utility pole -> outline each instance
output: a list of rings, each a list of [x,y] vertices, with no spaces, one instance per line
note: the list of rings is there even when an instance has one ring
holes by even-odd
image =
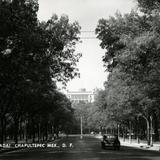
[[[80,139],[83,139],[83,120],[81,115],[80,122],[81,134]]]
[[[119,134],[119,123],[117,126],[118,137],[118,139],[120,135]]]

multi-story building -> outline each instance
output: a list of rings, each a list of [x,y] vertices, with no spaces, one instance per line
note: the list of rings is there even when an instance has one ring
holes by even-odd
[[[72,101],[70,102],[77,103],[81,102],[81,101],[86,103],[90,103],[94,102],[94,98],[95,96],[94,91],[86,91],[86,89],[81,89],[78,91],[67,91],[66,96],[67,94],[67,97]]]

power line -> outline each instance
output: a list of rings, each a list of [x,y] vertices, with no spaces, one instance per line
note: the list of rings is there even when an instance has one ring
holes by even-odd
[[[80,32],[91,33],[95,32],[96,31],[91,31],[87,30],[89,31],[85,30]]]
[[[81,39],[97,39],[96,36],[83,36],[81,37],[79,38]],[[91,30],[82,30],[81,33],[95,33],[95,31]]]
[[[80,37],[80,39],[98,39],[95,37]]]

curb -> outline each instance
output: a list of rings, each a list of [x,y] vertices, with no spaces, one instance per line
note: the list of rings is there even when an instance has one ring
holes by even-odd
[[[121,140],[120,139],[121,145],[122,146],[124,146],[134,148],[140,149],[148,151],[153,151],[160,152],[160,143],[159,146],[149,146],[145,144],[139,144],[139,145],[131,143],[131,144],[126,143]],[[100,139],[103,137],[100,135],[96,135],[95,138]]]
[[[133,145],[121,142],[122,147],[123,146],[135,148],[144,150],[149,151],[155,151],[159,152],[160,150],[160,146],[151,146],[140,144],[141,145],[137,145],[131,144]]]
[[[0,154],[13,151],[23,149],[25,148],[5,148],[7,149],[2,148],[0,151]]]

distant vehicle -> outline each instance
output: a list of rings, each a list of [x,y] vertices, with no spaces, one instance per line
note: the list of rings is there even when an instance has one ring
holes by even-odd
[[[102,138],[101,145],[102,149],[108,149],[106,148],[110,149],[108,148],[116,150],[120,150],[120,142],[118,138],[118,136],[113,135],[109,135],[105,134],[104,136],[103,134],[103,140]]]
[[[89,134],[94,135],[96,133],[93,131]]]

